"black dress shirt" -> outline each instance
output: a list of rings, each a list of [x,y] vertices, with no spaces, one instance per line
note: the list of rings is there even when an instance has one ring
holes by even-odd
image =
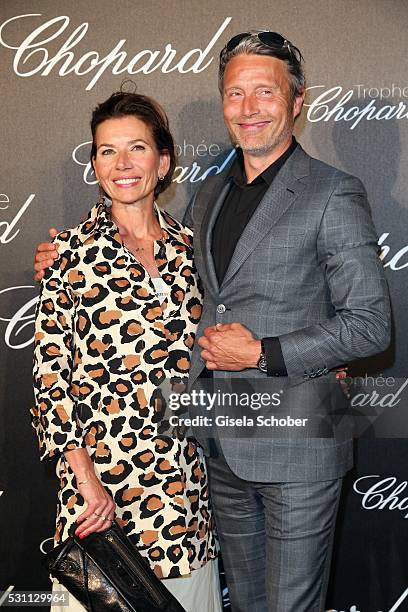
[[[232,181],[231,188],[222,206],[214,226],[212,237],[212,253],[216,272],[219,284],[221,285],[239,239],[252,216],[279,171],[298,145],[294,137],[290,146],[282,155],[249,184],[246,178],[242,152],[239,148],[237,155],[226,178]],[[263,338],[268,369],[268,375],[283,376],[287,375],[286,369],[279,340],[278,338]]]

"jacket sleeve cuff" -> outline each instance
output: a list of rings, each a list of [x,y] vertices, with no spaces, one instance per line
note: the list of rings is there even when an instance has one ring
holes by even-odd
[[[288,375],[285,363],[283,356],[281,345],[278,337],[272,337],[268,338],[263,338],[265,353],[267,364],[267,376],[286,376]]]
[[[51,460],[67,451],[85,447],[87,446],[83,430],[76,424],[71,427],[66,432],[59,429],[51,430],[42,423],[37,407],[35,406],[31,409],[32,421],[32,425],[36,432],[38,441],[41,461],[47,459]]]

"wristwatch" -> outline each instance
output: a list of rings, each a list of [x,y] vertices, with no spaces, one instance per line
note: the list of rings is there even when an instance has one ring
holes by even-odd
[[[263,373],[267,373],[267,361],[265,352],[265,348],[263,340],[262,339],[260,340],[261,344],[261,354],[259,359],[257,365],[258,370]]]

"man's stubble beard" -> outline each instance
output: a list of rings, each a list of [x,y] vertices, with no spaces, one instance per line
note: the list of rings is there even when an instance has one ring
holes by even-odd
[[[292,135],[294,126],[294,121],[288,118],[281,133],[277,135],[273,133],[268,135],[263,139],[258,142],[249,144],[246,143],[246,138],[237,136],[233,131],[229,129],[230,138],[234,146],[241,148],[243,153],[247,153],[253,156],[262,156],[272,152],[276,148],[280,145]]]

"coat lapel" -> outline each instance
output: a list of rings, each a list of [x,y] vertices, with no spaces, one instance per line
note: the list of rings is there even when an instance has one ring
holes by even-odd
[[[226,285],[238,271],[245,261],[257,247],[260,242],[270,231],[292,204],[300,197],[306,186],[304,179],[310,172],[310,159],[299,145],[287,161],[270,186],[244,230],[238,242],[223,281],[222,286]]]
[[[207,280],[209,285],[213,291],[218,292],[219,288],[218,282],[211,250],[212,246],[212,234],[214,225],[222,205],[231,187],[231,179],[225,181],[225,175],[213,183],[213,188],[209,196],[209,202],[201,224],[200,239],[202,255],[207,273]]]

